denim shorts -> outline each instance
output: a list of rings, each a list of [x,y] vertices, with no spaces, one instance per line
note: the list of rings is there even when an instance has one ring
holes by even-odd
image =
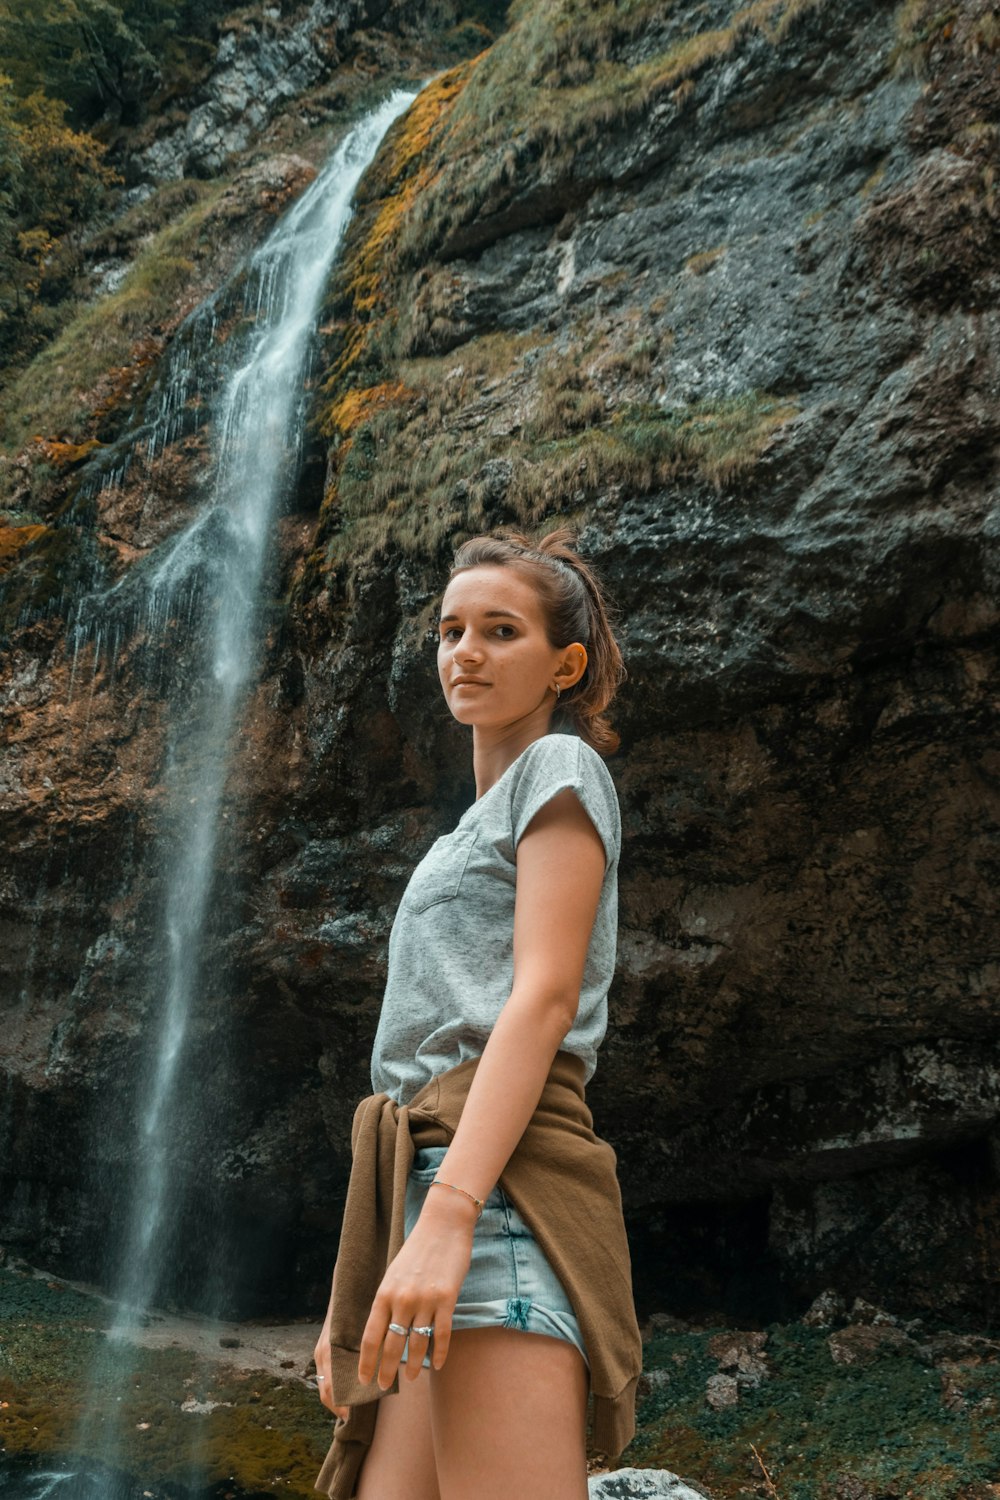
[[[560,1338],[574,1344],[590,1367],[578,1320],[561,1283],[527,1225],[498,1183],[487,1199],[474,1231],[471,1263],[459,1294],[453,1317],[453,1331],[479,1327],[506,1327]],[[405,1205],[405,1233],[408,1237],[417,1220],[430,1185],[448,1148],[437,1146],[416,1150],[407,1186]],[[423,1358],[423,1367],[430,1367],[429,1353]],[[400,1360],[407,1360],[408,1340]]]

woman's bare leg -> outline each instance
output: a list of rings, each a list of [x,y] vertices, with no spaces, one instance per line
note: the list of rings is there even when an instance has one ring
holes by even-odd
[[[556,1337],[497,1327],[453,1331],[444,1367],[432,1372],[430,1408],[440,1500],[509,1500],[512,1493],[522,1500],[587,1500],[586,1435],[588,1372],[577,1347]],[[377,1500],[394,1500],[388,1490]]]
[[[430,1413],[430,1370],[425,1368],[413,1382],[405,1376],[406,1364],[400,1364],[399,1393],[380,1398],[373,1441],[362,1464],[356,1490],[357,1500],[440,1500],[436,1475]]]

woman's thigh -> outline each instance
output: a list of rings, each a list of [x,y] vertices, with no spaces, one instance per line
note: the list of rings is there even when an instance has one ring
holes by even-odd
[[[524,1500],[587,1500],[586,1416],[589,1381],[586,1365],[578,1349],[566,1340],[509,1328],[489,1327],[453,1331],[444,1367],[430,1372],[430,1411],[439,1500],[508,1500],[512,1492]]]
[[[437,1482],[430,1413],[430,1378],[425,1370],[413,1381],[404,1376],[405,1366],[400,1369],[399,1392],[379,1399],[373,1440],[362,1463],[355,1493],[357,1500],[440,1500]]]

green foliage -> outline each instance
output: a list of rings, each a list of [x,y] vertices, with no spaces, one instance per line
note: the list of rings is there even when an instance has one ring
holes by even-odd
[[[126,124],[136,123],[153,93],[173,70],[187,70],[189,52],[209,52],[214,22],[225,10],[224,0],[34,0],[30,7],[19,0],[0,0],[0,56],[17,92],[22,98],[39,91],[65,104],[75,125],[89,125],[106,116]]]
[[[192,77],[213,52],[215,21],[226,9],[226,0],[31,0],[0,0],[0,53],[5,71],[0,77],[0,367],[21,364],[59,332],[67,317],[66,302],[80,269],[82,237],[110,188],[118,179],[105,160],[107,141],[90,132],[93,126],[106,137],[110,127],[135,124],[160,92]]]
[[[74,130],[65,123],[65,106],[37,91],[18,97],[8,76],[0,75],[0,180],[6,185],[0,193],[0,359],[5,362],[29,352],[52,333],[51,307],[75,272],[81,230],[116,176],[105,164],[103,147],[88,133]]]

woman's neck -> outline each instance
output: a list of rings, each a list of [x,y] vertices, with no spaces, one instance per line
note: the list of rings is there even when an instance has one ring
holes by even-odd
[[[473,760],[477,801],[489,790],[529,745],[550,731],[551,710],[540,709],[516,722],[498,729],[473,726]]]

